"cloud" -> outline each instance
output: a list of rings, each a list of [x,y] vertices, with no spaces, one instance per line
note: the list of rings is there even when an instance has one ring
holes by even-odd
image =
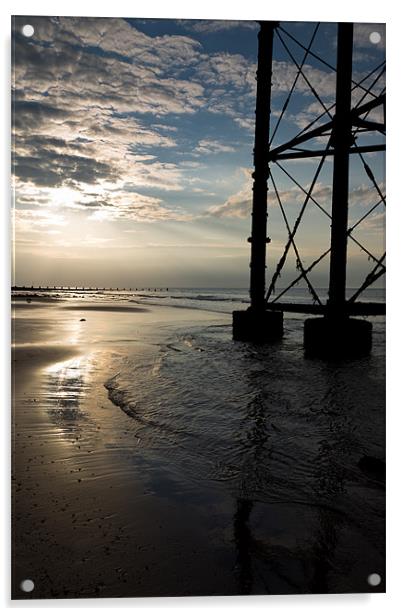
[[[208,208],[207,215],[221,218],[225,217],[236,218],[246,218],[251,215],[252,207],[252,181],[251,170],[243,169],[243,173],[246,177],[244,184],[239,191],[229,197],[224,203]],[[294,186],[282,190],[278,185],[278,191],[283,205],[289,206],[302,205],[304,198],[304,194],[298,187]],[[326,200],[331,193],[331,188],[317,183],[313,195],[318,201],[322,200]],[[270,187],[269,196],[269,207],[277,207],[277,202],[275,193],[272,187]]]
[[[35,36],[29,41],[20,35],[19,28],[27,19],[17,18],[14,32],[15,62],[13,69],[13,107],[15,158],[15,171],[17,176],[44,185],[54,185],[68,183],[109,181],[128,176],[132,182],[141,174],[139,185],[144,185],[144,179],[157,178],[161,168],[153,162],[141,165],[131,157],[144,148],[174,148],[177,144],[172,130],[168,131],[165,125],[158,123],[153,126],[133,117],[134,112],[161,115],[172,113],[194,113],[202,104],[203,87],[198,83],[174,77],[175,68],[190,64],[200,45],[187,37],[149,37],[135,29],[123,20],[111,19],[39,18],[30,19],[35,29]],[[67,162],[63,169],[60,156]],[[38,157],[45,162],[38,165]],[[154,165],[154,174],[150,169]]]
[[[181,161],[180,166],[182,167],[191,169],[200,168],[204,166],[202,162],[197,161],[185,160],[186,161]]]
[[[251,170],[247,169],[241,169],[241,171],[246,178],[242,187],[239,191],[229,197],[224,203],[212,206],[209,207],[206,211],[206,216],[210,216],[220,218],[228,217],[233,218],[245,218],[250,216],[252,205],[252,183]]]
[[[233,118],[235,123],[239,125],[242,128],[248,131],[249,132],[254,132],[255,128],[255,118],[251,118],[247,117],[246,118],[242,117],[237,117],[239,118]]]
[[[190,183],[185,173],[201,164],[187,159],[179,166],[177,153],[188,157],[235,152],[233,142],[196,136],[186,140],[176,124],[184,116],[195,118],[199,111],[225,116],[249,137],[254,125],[256,62],[238,53],[217,52],[207,53],[199,41],[191,36],[171,35],[149,36],[124,19],[29,17],[36,34],[29,41],[19,32],[27,17],[17,17],[14,21],[13,112],[13,162],[19,202],[23,207],[47,207],[51,199],[61,208],[86,209],[92,218],[99,209],[99,219],[140,218],[139,208],[154,221],[159,217],[155,210],[160,209],[160,217],[182,217],[183,213],[169,208],[159,196],[161,192],[183,191]],[[210,33],[238,28],[253,29],[258,27],[255,22],[189,20],[179,23],[191,32]],[[276,107],[276,96],[288,91],[297,70],[290,62],[274,61],[274,114]],[[304,68],[310,80],[324,98],[333,95],[334,74],[308,65]],[[230,197],[226,203],[216,205],[215,215],[244,215],[248,200],[241,190],[239,195]],[[299,78],[299,91],[309,102],[307,85]],[[158,196],[152,204],[141,192],[148,194],[153,189]],[[121,215],[115,213],[115,203],[120,203]],[[36,186],[38,190],[34,196],[31,187]],[[67,190],[75,191],[66,199]],[[305,117],[313,114],[312,106]]]
[[[295,91],[304,95],[309,94],[313,96],[310,89],[309,83],[313,86],[321,97],[328,98],[335,98],[335,90],[336,76],[335,71],[319,69],[306,62],[303,68],[303,72],[307,78],[308,82],[301,76],[298,79],[296,86]],[[288,93],[293,84],[298,71],[297,67],[293,62],[273,60],[273,74],[272,87],[273,95],[284,93]]]
[[[117,179],[111,166],[105,163],[83,156],[77,156],[66,154],[58,154],[55,150],[38,147],[35,150],[35,155],[15,155],[13,162],[14,172],[17,177],[22,178],[27,182],[33,182],[38,186],[49,186],[76,185],[81,183],[90,184],[96,184],[100,178],[108,177],[109,182]]]
[[[194,32],[206,34],[213,34],[213,33],[225,31],[237,28],[242,28],[251,30],[255,30],[259,28],[258,22],[246,20],[241,21],[237,20],[179,20],[178,23],[186,29]]]
[[[371,207],[379,200],[379,196],[376,190],[372,185],[362,184],[350,190],[349,200],[349,204],[351,207],[360,206],[367,208]],[[379,190],[385,195],[385,182],[378,182]]]
[[[234,147],[220,142],[216,140],[210,139],[203,139],[198,142],[198,146],[195,149],[195,151],[204,154],[212,154],[221,153],[236,152]]]
[[[42,209],[41,210],[29,209],[20,210],[14,209],[13,214],[15,229],[19,232],[27,232],[31,233],[42,232],[50,227],[54,226],[58,227],[66,225],[67,223],[64,216],[58,213],[55,213],[50,210]]]
[[[120,191],[110,199],[101,196],[94,202],[90,202],[84,203],[85,207],[95,207],[94,212],[89,216],[89,220],[102,221],[130,220],[142,222],[151,222],[163,220],[170,220],[183,221],[189,219],[186,214],[177,210],[169,209],[163,206],[161,199],[133,192],[129,193],[123,193]]]
[[[204,86],[205,106],[210,112],[230,116],[239,127],[251,132],[254,127],[254,113],[256,89],[256,63],[240,54],[231,54],[224,51],[207,55],[201,53],[194,78]],[[321,69],[307,62],[302,69],[307,81],[300,75],[298,79],[291,104],[284,118],[302,128],[324,110],[311,91],[310,84],[328,107],[335,102],[336,73],[328,69]],[[283,103],[283,96],[287,94],[293,84],[299,68],[291,61],[274,59],[272,79],[272,115],[278,115]],[[359,89],[353,93],[356,100],[361,96],[363,90]],[[363,74],[356,74],[355,79],[363,78]],[[385,84],[379,82],[377,89]]]
[[[379,212],[371,215],[364,220],[358,228],[362,229],[367,232],[381,234],[380,237],[383,237],[385,226],[385,211]]]
[[[36,206],[47,203],[47,188],[73,189],[90,193],[94,186],[102,187],[102,213],[114,218],[116,214],[110,204],[112,198],[117,200],[117,189],[122,190],[124,198],[141,189],[183,190],[184,167],[160,160],[160,150],[178,147],[177,128],[159,120],[169,114],[192,114],[205,105],[204,85],[190,76],[180,77],[183,71],[187,72],[202,60],[201,44],[190,37],[169,35],[151,38],[122,19],[62,18],[29,18],[36,31],[31,41],[20,35],[20,28],[27,18],[19,17],[14,23],[13,110],[13,165],[15,181],[19,183],[19,198],[23,199],[23,182],[27,195],[32,184],[43,189],[42,196],[36,195]],[[156,202],[163,216],[173,216],[168,208],[163,209],[161,200],[154,202],[152,213],[147,202],[137,200],[154,221]],[[210,142],[211,151],[231,151],[232,147]],[[122,214],[131,218],[133,214],[121,202]],[[95,208],[97,200],[87,200]],[[70,202],[78,207],[76,199]]]
[[[378,200],[378,194],[372,185],[362,184],[351,189],[349,193],[349,208],[361,207],[368,208],[375,204]],[[325,184],[318,181],[313,188],[312,197],[330,213],[332,201],[332,184]],[[305,193],[301,189],[296,186],[283,190],[278,185],[278,190],[282,203],[289,206],[301,205],[306,197]],[[307,192],[311,187],[307,183],[304,188]],[[384,184],[380,182],[379,186],[382,191],[385,187]]]
[[[242,169],[245,179],[243,185],[239,191],[229,197],[221,204],[210,206],[206,211],[205,215],[220,218],[246,218],[251,215],[252,207],[252,181],[251,170],[247,169]],[[354,188],[350,191],[349,198],[349,208],[363,207],[367,209],[375,204],[378,200],[378,194],[374,188],[370,185],[363,184]],[[299,207],[303,204],[306,197],[305,193],[301,189],[295,185],[285,188],[280,186],[276,178],[276,183],[281,201],[283,206],[288,208]],[[317,182],[312,193],[312,197],[330,214],[332,201],[332,185]],[[269,184],[269,191],[268,195],[270,208],[278,206],[276,195],[273,187]],[[384,183],[380,183],[379,186],[384,193],[385,187]],[[311,188],[307,183],[303,188],[307,191]],[[355,216],[356,220],[361,217],[361,213]]]
[[[17,17],[15,34],[16,62],[14,71],[16,88],[24,81],[28,82],[28,93],[39,98],[45,94],[58,102],[58,106],[63,108],[67,99],[77,108],[96,101],[104,108],[110,107],[114,112],[146,112],[153,111],[162,115],[169,113],[191,113],[202,105],[203,87],[188,79],[180,79],[181,69],[190,67],[200,55],[200,43],[188,37],[175,36],[149,37],[121,19],[85,18],[37,18],[29,18],[36,31],[32,40],[28,41],[18,33],[19,25],[25,20]]]
[[[249,60],[240,54],[233,54],[225,52],[219,52],[208,55],[204,54],[200,57],[197,67],[197,73],[196,78],[206,86],[214,88],[213,94],[218,97],[226,94],[228,88],[236,88],[241,92],[251,95],[255,92],[255,85],[256,63]]]

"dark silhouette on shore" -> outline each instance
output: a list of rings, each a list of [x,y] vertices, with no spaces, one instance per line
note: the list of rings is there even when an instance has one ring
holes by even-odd
[[[365,130],[385,134],[385,123],[365,120],[369,112],[385,105],[385,91],[364,104],[362,99],[353,109],[351,105],[352,90],[356,85],[352,79],[353,23],[338,23],[335,107],[330,121],[300,133],[282,145],[272,148],[272,142],[298,78],[302,73],[314,96],[320,100],[318,94],[303,73],[303,66],[311,50],[306,47],[303,63],[299,66],[282,38],[287,34],[278,22],[260,22],[257,78],[253,187],[252,226],[251,230],[250,295],[251,304],[248,310],[233,312],[233,338],[241,341],[268,342],[280,339],[283,335],[283,312],[299,312],[319,314],[320,318],[306,319],[304,331],[304,348],[309,356],[342,357],[365,355],[370,352],[372,341],[372,326],[370,322],[356,319],[351,316],[383,314],[384,305],[372,304],[369,309],[355,301],[359,295],[385,273],[385,253],[379,260],[352,235],[361,220],[349,228],[348,219],[349,179],[349,158],[351,154],[360,156],[374,191],[381,198],[377,204],[385,204],[385,199],[370,167],[363,157],[363,153],[385,151],[384,143],[360,146],[357,141],[358,131]],[[308,203],[312,201],[325,212],[312,194],[324,162],[329,157],[333,157],[332,212],[329,216],[331,224],[331,247],[306,268],[294,240]],[[297,76],[272,134],[270,125],[271,89],[273,78],[273,49],[276,36],[298,68]],[[265,286],[266,266],[266,248],[272,240],[267,236],[268,179],[270,181],[287,229],[288,239],[267,291]],[[375,261],[374,267],[352,298],[346,301],[347,240],[352,240]],[[289,223],[272,173],[276,163],[301,190],[307,195],[292,229]],[[319,156],[320,160],[309,190],[305,190],[278,161],[305,159]],[[309,277],[311,270],[329,253],[330,259],[328,302],[323,304]],[[295,254],[299,276],[272,301],[275,285],[291,248]],[[297,305],[276,301],[301,280],[306,284],[313,299],[313,304]],[[328,135],[327,146],[322,150],[303,148],[311,140]],[[310,41],[311,46],[318,29],[318,24]]]

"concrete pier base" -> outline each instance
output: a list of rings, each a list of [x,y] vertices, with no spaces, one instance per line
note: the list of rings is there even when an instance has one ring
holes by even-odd
[[[306,320],[304,324],[304,346],[306,355],[311,356],[327,358],[360,357],[370,353],[372,344],[372,324],[366,320],[347,318],[340,319],[324,317],[322,318],[311,318]]]
[[[275,341],[283,337],[283,312],[271,311],[266,310],[262,311],[257,311],[250,309],[242,311],[233,311],[233,339],[237,341],[266,342]]]

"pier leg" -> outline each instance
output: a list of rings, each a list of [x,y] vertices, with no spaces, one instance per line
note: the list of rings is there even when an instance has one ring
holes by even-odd
[[[252,223],[250,240],[251,246],[250,279],[250,308],[245,311],[234,311],[233,316],[233,336],[234,340],[266,341],[280,338],[283,334],[283,314],[266,311],[265,287],[266,265],[266,246],[269,241],[267,237],[267,202],[269,167],[269,141],[271,98],[272,60],[274,30],[278,22],[260,22],[261,28],[258,37],[258,55],[254,154]]]
[[[333,171],[331,246],[329,293],[326,316],[323,318],[307,319],[304,326],[304,343],[306,354],[324,357],[359,356],[370,352],[372,340],[372,324],[363,320],[349,318],[347,313],[346,294],[349,176],[349,151],[352,144],[351,123],[350,113],[351,109],[352,62],[353,42],[353,23],[338,23],[337,55],[336,108],[332,137],[334,150]]]

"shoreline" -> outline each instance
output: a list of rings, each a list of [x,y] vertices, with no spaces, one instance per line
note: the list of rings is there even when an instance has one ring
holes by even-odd
[[[13,552],[12,594],[14,599],[92,597],[155,596],[178,595],[174,561],[183,557],[181,551],[188,542],[192,547],[186,558],[186,567],[192,581],[200,576],[194,556],[195,548],[202,552],[199,562],[209,561],[209,567],[215,571],[215,594],[219,593],[219,578],[226,587],[228,580],[222,580],[207,547],[210,541],[202,527],[206,526],[205,513],[190,504],[186,506],[159,496],[147,487],[151,475],[157,471],[158,463],[152,461],[153,471],[137,474],[132,458],[145,461],[144,452],[127,449],[127,440],[132,429],[130,418],[110,400],[104,383],[115,374],[126,349],[137,347],[139,358],[153,347],[153,332],[148,330],[149,342],[139,342],[136,335],[128,342],[97,340],[95,331],[90,333],[86,343],[84,334],[75,344],[46,344],[39,342],[17,346],[14,350],[13,375],[14,386],[13,409],[13,483],[12,513],[14,521],[12,544]],[[144,330],[170,326],[176,319],[177,310],[161,310],[153,316],[153,325],[143,324]],[[64,313],[74,327],[78,323],[77,311],[88,312],[88,306],[77,306]],[[19,582],[27,577],[35,580],[35,590],[28,595],[20,590]],[[150,311],[122,310],[122,318],[149,318]],[[201,539],[194,541],[194,528],[199,528]],[[198,590],[202,595],[211,591],[201,585]],[[43,316],[43,335],[49,324]],[[181,583],[186,595],[186,584],[184,579]],[[159,562],[155,562],[155,545]],[[43,549],[47,557],[40,557]]]
[[[321,378],[323,390],[315,395],[334,398],[326,415],[310,408],[310,388],[295,372],[304,361],[297,351],[301,340],[300,321],[293,320],[282,344],[265,349],[231,342],[229,314],[158,306],[142,311],[89,310],[79,301],[65,311],[66,303],[37,306],[34,311],[14,309],[14,337],[15,344],[13,414],[13,599],[45,598],[186,596],[328,592],[382,592],[382,587],[366,588],[365,562],[381,570],[384,558],[378,550],[382,531],[375,519],[360,520],[362,483],[375,511],[382,506],[382,483],[359,472],[359,450],[344,462],[339,456],[344,446],[337,434],[349,441],[350,401],[342,399],[342,387],[327,374],[325,363],[308,364],[316,388]],[[362,550],[352,577],[314,568],[314,553],[322,552],[319,560],[335,559],[346,549],[345,542]],[[270,393],[263,408],[257,378],[261,372]],[[35,590],[27,596],[18,585],[26,578],[34,579]],[[327,439],[333,438],[333,452],[316,459]],[[356,362],[356,389],[368,368]],[[264,493],[259,491],[257,479],[267,482]],[[337,542],[329,542],[325,529],[330,529]],[[111,396],[107,383],[118,385]],[[298,386],[306,404],[295,394]],[[282,363],[282,349],[290,365]],[[305,411],[293,418],[300,405]],[[349,502],[342,494],[350,489]]]

